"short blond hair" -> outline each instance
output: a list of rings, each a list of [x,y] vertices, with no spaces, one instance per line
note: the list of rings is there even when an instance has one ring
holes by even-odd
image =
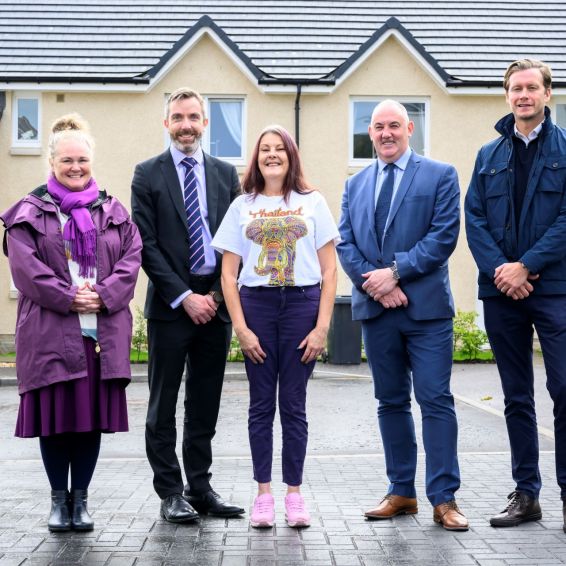
[[[539,69],[541,73],[545,90],[551,89],[552,83],[552,72],[550,66],[539,60],[529,59],[525,58],[525,59],[516,60],[509,65],[504,75],[503,84],[505,91],[508,91],[510,78],[515,72],[531,69]]]

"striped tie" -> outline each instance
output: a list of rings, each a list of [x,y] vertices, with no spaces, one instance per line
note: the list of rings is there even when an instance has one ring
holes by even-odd
[[[195,173],[193,169],[197,162],[193,157],[186,157],[181,162],[185,168],[184,191],[184,203],[187,216],[187,220],[189,240],[189,247],[190,251],[189,258],[190,271],[195,272],[204,265],[205,260],[204,251],[202,227],[202,222],[198,197],[197,182]]]

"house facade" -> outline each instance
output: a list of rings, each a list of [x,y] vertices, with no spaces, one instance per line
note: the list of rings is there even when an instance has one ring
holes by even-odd
[[[269,2],[269,9],[261,2],[200,2],[173,0],[162,9],[148,2],[101,1],[87,6],[66,2],[24,2],[0,4],[0,169],[3,181],[0,199],[1,211],[45,181],[48,171],[47,141],[50,124],[60,115],[78,111],[90,124],[96,143],[94,173],[99,184],[129,207],[131,177],[137,163],[164,150],[169,142],[162,123],[166,95],[180,86],[190,86],[204,95],[210,122],[203,144],[206,151],[233,162],[242,174],[258,134],[267,124],[280,123],[298,139],[308,179],[323,193],[338,220],[344,180],[371,162],[373,156],[366,130],[373,105],[387,97],[405,103],[416,126],[411,146],[420,153],[456,166],[464,198],[478,147],[496,136],[493,125],[507,110],[500,80],[509,61],[526,56],[544,59],[554,70],[553,117],[566,126],[566,8],[535,1],[522,5],[491,2],[475,3],[468,9],[460,2],[423,3],[403,2]],[[478,310],[475,267],[462,230],[458,246],[451,260],[451,280],[458,309]],[[9,345],[15,328],[16,296],[5,257],[0,263],[0,344]],[[133,303],[143,305],[147,280],[141,274]],[[350,283],[341,272],[338,293],[349,295]]]

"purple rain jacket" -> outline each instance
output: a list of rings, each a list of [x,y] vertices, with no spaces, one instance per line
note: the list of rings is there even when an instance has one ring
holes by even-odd
[[[8,257],[14,283],[19,292],[15,337],[18,387],[21,394],[50,384],[87,377],[87,368],[78,314],[69,310],[78,288],[72,285],[57,210],[44,185],[33,191],[0,215],[6,229],[3,242],[4,252]],[[97,333],[100,347],[101,379],[131,378],[129,358],[132,330],[132,316],[129,308],[141,262],[141,238],[126,209],[115,199],[100,191],[98,199],[89,207],[97,230],[97,283],[94,288],[104,302],[105,309],[97,315]]]

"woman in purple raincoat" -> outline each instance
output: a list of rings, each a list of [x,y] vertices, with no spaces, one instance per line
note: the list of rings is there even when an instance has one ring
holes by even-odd
[[[86,125],[78,115],[67,115],[54,122],[49,142],[49,177],[46,184],[28,194],[0,216],[5,226],[4,253],[8,256],[13,280],[19,292],[16,331],[16,361],[20,403],[15,435],[19,437],[38,437],[43,461],[51,487],[51,513],[48,524],[50,531],[93,530],[93,521],[87,510],[87,491],[97,462],[102,432],[128,431],[125,388],[130,379],[129,359],[132,319],[129,309],[141,260],[141,239],[124,206],[98,187],[92,175],[93,143]]]

